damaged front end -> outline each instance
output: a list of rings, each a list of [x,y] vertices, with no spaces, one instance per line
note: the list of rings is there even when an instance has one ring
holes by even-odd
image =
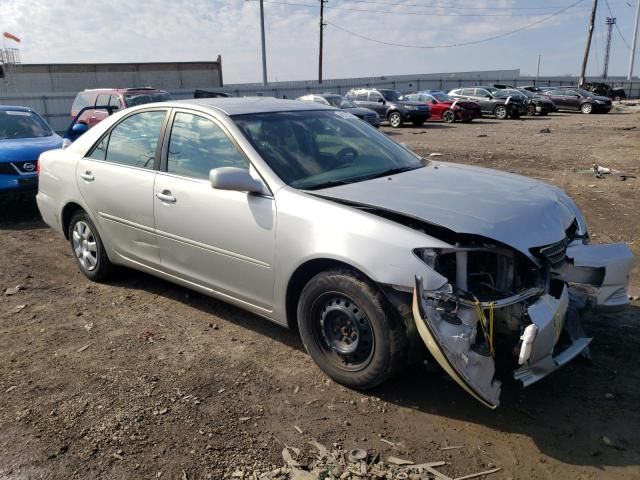
[[[626,245],[588,245],[586,237],[576,237],[532,250],[528,256],[504,246],[481,239],[447,249],[419,249],[414,252],[431,268],[449,280],[437,290],[425,290],[422,278],[416,277],[413,298],[413,316],[419,334],[434,358],[455,381],[474,397],[490,408],[499,406],[501,383],[496,378],[496,364],[512,367],[513,377],[525,386],[531,385],[582,353],[587,355],[591,338],[586,337],[580,323],[579,313],[593,307],[618,308],[628,303],[626,288],[634,257]]]

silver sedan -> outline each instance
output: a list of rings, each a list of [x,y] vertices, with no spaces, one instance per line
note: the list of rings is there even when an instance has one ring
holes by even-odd
[[[47,152],[40,157],[38,205],[45,221],[67,237],[81,272],[94,281],[106,279],[115,264],[138,269],[236,305],[285,326],[298,328],[307,352],[330,377],[347,386],[364,389],[375,387],[410,362],[424,359],[425,344],[433,358],[470,394],[493,409],[499,404],[500,382],[496,375],[496,362],[508,362],[516,379],[528,386],[581,354],[587,354],[590,340],[580,326],[579,313],[588,307],[616,309],[628,304],[626,288],[633,257],[625,244],[590,245],[587,226],[575,203],[559,188],[518,176],[480,168],[425,160],[347,112],[318,104],[262,98],[222,98],[146,105],[122,111],[99,124],[66,149]]]

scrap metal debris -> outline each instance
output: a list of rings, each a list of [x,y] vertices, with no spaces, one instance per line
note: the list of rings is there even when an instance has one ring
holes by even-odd
[[[254,478],[260,480],[357,480],[363,479],[380,480],[465,480],[486,476],[502,470],[500,467],[459,477],[449,477],[437,469],[448,464],[444,461],[437,461],[417,464],[411,460],[389,456],[383,459],[378,450],[359,448],[347,450],[335,443],[332,450],[315,440],[311,440],[307,443],[312,446],[314,450],[303,453],[300,449],[286,445],[281,440],[276,439],[284,445],[282,452],[283,467],[274,468],[275,464],[267,471],[252,470],[250,475],[241,468],[236,468],[228,472],[238,474],[237,478]]]
[[[604,178],[604,175],[611,175],[615,176],[619,180],[623,181],[629,178],[638,178],[634,175],[630,174],[607,167],[602,166],[595,163],[592,166],[592,171],[594,176],[601,179]]]
[[[14,287],[7,288],[5,291],[5,295],[9,296],[17,294],[19,291],[23,289],[23,285],[19,284]]]

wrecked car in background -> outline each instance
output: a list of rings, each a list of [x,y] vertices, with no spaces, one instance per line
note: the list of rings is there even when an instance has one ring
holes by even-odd
[[[496,377],[496,362],[513,368],[515,378],[526,386],[538,381],[587,349],[590,341],[580,327],[578,308],[623,308],[628,302],[626,288],[634,257],[625,244],[590,245],[587,224],[574,202],[561,189],[523,177],[482,168],[425,160],[345,111],[317,103],[261,98],[220,98],[161,103],[127,109],[106,119],[67,148],[41,155],[38,206],[44,220],[67,238],[80,270],[91,280],[104,280],[116,264],[138,269],[236,305],[285,326],[297,326],[307,351],[322,370],[336,382],[362,390],[378,385],[428,349],[437,362],[470,394],[493,409],[499,403],[500,379]]]

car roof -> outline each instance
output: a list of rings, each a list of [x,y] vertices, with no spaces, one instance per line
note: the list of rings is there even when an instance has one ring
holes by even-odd
[[[21,106],[1,105],[0,106],[0,111],[16,111],[33,112],[32,108]]]
[[[152,87],[143,87],[121,88],[113,88],[103,87],[105,88],[86,89],[79,93],[112,93],[114,92],[119,93],[142,92],[161,92],[166,93],[165,91]]]
[[[335,108],[318,103],[306,102],[302,102],[295,100],[278,99],[271,97],[229,97],[227,98],[206,98],[182,100],[168,103],[177,106],[184,106],[184,104],[191,104],[216,109],[230,116],[237,115],[261,113],[268,113],[292,111],[327,110],[335,110]]]

